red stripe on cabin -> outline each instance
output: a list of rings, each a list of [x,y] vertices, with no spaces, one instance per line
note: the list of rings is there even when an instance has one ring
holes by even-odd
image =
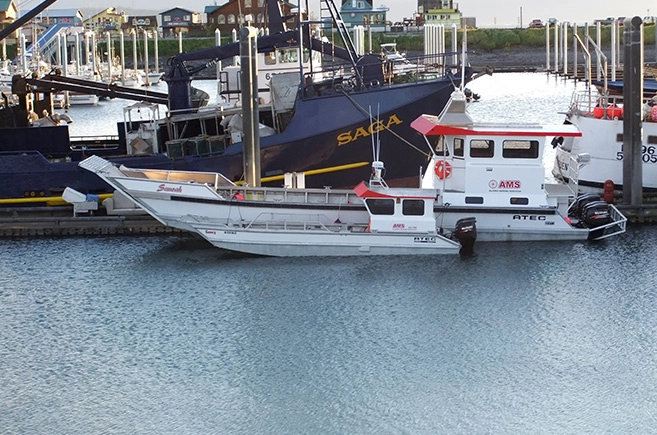
[[[508,136],[512,137],[539,136],[553,136],[576,137],[581,137],[582,133],[578,131],[558,131],[558,127],[550,126],[550,130],[539,128],[532,130],[490,130],[492,129],[481,130],[445,125],[438,124],[422,116],[421,116],[411,123],[411,127],[417,131],[427,136],[436,135],[459,135],[482,136]]]

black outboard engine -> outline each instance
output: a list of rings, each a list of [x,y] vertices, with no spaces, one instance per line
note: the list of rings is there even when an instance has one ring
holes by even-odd
[[[454,237],[461,245],[460,254],[463,255],[472,255],[474,245],[477,236],[476,225],[476,218],[472,217],[465,217],[467,218],[462,218],[457,221],[455,226]]]
[[[576,225],[580,227],[585,227],[584,209],[589,203],[598,202],[602,201],[599,195],[590,193],[586,193],[578,196],[570,207],[569,211],[568,216],[577,220]]]
[[[594,201],[588,203],[583,207],[582,214],[582,220],[587,228],[596,228],[610,223],[613,221],[609,211],[609,205],[604,201]]]

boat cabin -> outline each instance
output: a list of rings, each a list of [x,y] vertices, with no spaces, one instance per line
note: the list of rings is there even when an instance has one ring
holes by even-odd
[[[421,233],[436,233],[436,223],[433,210],[433,206],[436,199],[435,190],[431,189],[407,189],[399,189],[395,188],[382,190],[372,190],[362,181],[354,190],[358,197],[362,199],[369,214],[369,231],[374,232],[395,232],[400,233],[404,232]]]
[[[447,107],[441,116],[422,115],[412,123],[413,128],[423,134],[434,153],[422,180],[422,187],[440,189],[443,193],[443,201],[456,205],[478,205],[502,207],[515,205],[536,206],[545,204],[545,171],[543,163],[543,152],[547,138],[581,136],[578,129],[570,125],[502,124],[474,123],[465,111],[465,101],[461,101],[462,108]]]

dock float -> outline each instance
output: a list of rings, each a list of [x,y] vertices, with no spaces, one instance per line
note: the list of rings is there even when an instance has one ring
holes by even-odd
[[[101,214],[74,216],[70,206],[53,207],[5,208],[0,209],[0,238],[23,237],[30,237],[112,235],[138,235],[182,233],[182,231],[162,225],[160,222],[148,215],[107,215]]]

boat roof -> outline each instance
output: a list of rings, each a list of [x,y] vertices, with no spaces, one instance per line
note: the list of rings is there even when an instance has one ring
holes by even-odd
[[[384,191],[376,191],[369,188],[365,182],[362,182],[354,188],[354,191],[358,197],[365,199],[376,198],[391,198],[396,199],[396,198],[419,199],[435,199],[435,191],[432,189],[421,189],[417,188],[411,189],[401,189],[397,188],[387,189]]]
[[[442,135],[495,136],[512,136],[516,137],[541,136],[555,136],[578,137],[583,135],[576,126],[567,124],[546,125],[538,124],[507,124],[475,123],[465,126],[457,126],[439,123],[439,118],[435,116],[426,114],[419,117],[411,123],[411,127],[425,136]]]

